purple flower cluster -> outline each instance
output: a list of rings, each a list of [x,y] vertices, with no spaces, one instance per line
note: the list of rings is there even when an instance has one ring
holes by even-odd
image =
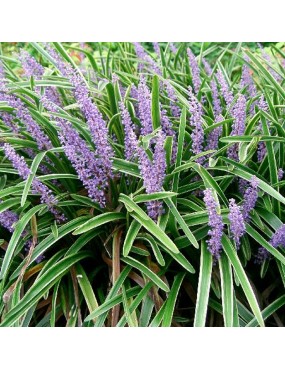
[[[263,59],[270,63],[272,63],[270,56],[266,53],[264,49],[260,43],[257,43],[261,51],[261,56],[262,54]],[[270,72],[272,76],[276,79],[277,82],[281,82],[282,81],[282,77],[272,68],[268,66],[267,67],[268,71]]]
[[[143,75],[140,76],[140,81],[138,87],[138,104],[139,118],[141,122],[141,134],[143,135],[147,135],[151,133],[152,133],[153,129],[152,123],[151,106],[151,95],[150,91],[147,86],[145,79]]]
[[[222,249],[222,245],[221,241],[223,233],[223,224],[222,217],[217,211],[218,204],[214,198],[213,194],[212,189],[208,188],[204,190],[204,201],[208,212],[209,220],[208,224],[210,227],[208,234],[211,238],[207,241],[208,245],[208,249],[213,256],[215,260],[219,260]]]
[[[195,55],[193,53],[189,47],[187,50],[187,52],[189,60],[189,64],[191,69],[192,75],[192,81],[194,89],[195,94],[198,94],[199,90],[201,86],[200,71]]]
[[[100,171],[97,173],[102,173],[103,179],[99,182],[103,184],[105,176],[109,177],[113,177],[112,166],[112,161],[111,159],[114,155],[113,150],[108,141],[108,129],[102,115],[97,106],[93,103],[91,97],[90,99],[88,88],[80,74],[69,64],[65,63],[54,49],[47,45],[46,48],[54,60],[61,74],[69,80],[73,87],[74,96],[87,121],[91,136],[95,145],[95,154],[100,160]]]
[[[258,162],[262,162],[267,153],[266,143],[263,141],[258,144],[257,157]],[[264,97],[264,95],[262,95],[259,100],[257,104],[258,108],[262,111],[267,112],[268,110],[268,105]],[[259,129],[262,133],[263,131],[262,126],[260,122]]]
[[[32,182],[32,191],[36,194],[40,194],[41,198],[41,203],[46,204],[51,213],[54,214],[55,218],[60,222],[65,220],[65,217],[55,208],[58,202],[48,187],[42,183],[35,177]],[[18,172],[19,176],[26,180],[30,174],[30,170],[25,161],[24,158],[17,154],[14,148],[10,144],[6,143],[4,145],[4,151],[7,158],[11,161],[13,166]]]
[[[219,127],[214,128],[209,134],[207,138],[207,144],[205,148],[205,150],[214,150],[218,149],[218,147],[219,139],[221,135],[223,130],[222,126],[217,126]],[[221,115],[219,116],[218,116],[215,122],[216,123],[223,121],[223,116]]]
[[[274,248],[281,247],[285,247],[285,224],[284,224],[275,232],[270,241],[270,243]]]
[[[256,86],[255,85],[252,77],[250,68],[249,67],[246,63],[244,63],[242,68],[242,72],[240,84],[241,88],[247,88],[248,92],[250,97],[254,98],[257,94]],[[244,61],[249,62],[249,57],[245,55],[244,57]]]
[[[8,103],[11,107],[15,109],[15,114],[18,119],[23,122],[27,130],[36,141],[39,149],[42,150],[47,150],[52,148],[52,145],[47,135],[43,131],[32,117],[28,110],[22,101],[14,95],[8,93],[5,82],[5,77],[2,63],[0,61],[0,100]],[[11,116],[7,119],[11,122],[10,120]]]
[[[211,90],[213,102],[213,107],[215,119],[217,119],[222,113],[222,109],[220,100],[219,95],[218,88],[215,80],[213,78],[210,83]]]
[[[0,100],[5,101],[13,108],[15,109],[16,116],[20,121],[24,123],[27,130],[35,140],[40,151],[41,150],[47,150],[52,148],[52,145],[48,137],[33,118],[24,104],[21,100],[14,95],[0,92]]]
[[[178,105],[178,100],[174,89],[170,82],[166,81],[164,85],[166,89],[168,97],[170,100],[170,107],[173,117],[180,117],[181,113],[181,110],[179,106]]]
[[[39,80],[43,78],[44,73],[44,69],[42,65],[37,62],[36,59],[31,56],[28,52],[23,49],[22,48],[20,53],[19,58],[22,64],[24,71],[24,75],[30,78],[31,77],[35,77]],[[49,86],[45,88],[45,94],[48,98],[50,100],[56,104],[60,106],[61,106],[61,101],[58,93],[55,87],[51,86]],[[39,95],[41,91],[40,87],[36,87],[36,91]]]
[[[261,264],[267,259],[270,257],[270,253],[269,252],[266,248],[262,247],[259,247],[257,255],[255,257],[255,263],[257,264]]]
[[[282,179],[284,175],[284,170],[281,168],[279,168],[278,171],[278,179],[279,181],[282,180]]]
[[[242,135],[243,135],[245,130],[246,112],[246,101],[245,97],[241,94],[238,99],[233,108],[232,109],[232,116],[234,120],[233,127],[232,126],[231,136]],[[229,158],[237,161],[239,160],[238,153],[239,144],[235,142],[235,144],[231,146],[228,150],[228,156]]]
[[[24,75],[28,77],[34,77],[40,79],[41,79],[44,73],[44,69],[42,65],[37,62],[36,59],[31,56],[28,52],[23,49],[22,48],[19,55],[19,59],[21,63],[24,70]]]
[[[230,229],[231,233],[236,245],[237,249],[239,248],[240,244],[240,239],[244,234],[246,229],[245,228],[245,224],[243,216],[241,211],[241,207],[237,205],[234,199],[230,199],[229,202],[229,211]]]
[[[270,241],[270,243],[274,248],[281,247],[285,248],[285,224],[282,225],[282,226],[278,228],[271,238]],[[257,254],[255,262],[259,264],[263,263],[264,261],[270,257],[270,252],[269,254],[268,250],[263,247],[260,247],[258,250],[258,254]]]
[[[0,62],[0,92],[6,92],[7,90],[6,84],[5,73],[3,65],[1,61]]]
[[[8,231],[13,232],[14,230],[14,225],[18,220],[19,219],[17,214],[9,210],[7,210],[0,213],[0,225],[7,229]],[[1,204],[3,202],[1,201],[0,201]]]
[[[125,138],[124,142],[125,150],[125,156],[127,160],[131,160],[133,158],[137,156],[137,148],[138,144],[136,135],[135,134],[134,126],[131,119],[130,115],[123,102],[119,102],[119,107],[121,112],[122,118],[122,123],[124,128]]]
[[[227,82],[221,70],[218,70],[216,73],[216,77],[219,83],[223,97],[224,97],[227,107],[227,109],[230,109],[232,103],[234,98],[233,94],[229,87]]]
[[[177,53],[177,49],[175,45],[172,43],[169,44],[170,49],[174,55],[175,54]]]
[[[161,191],[163,184],[165,176],[166,166],[166,162],[164,146],[165,137],[161,130],[157,135],[153,158],[152,162],[145,151],[142,147],[138,147],[139,168],[143,179],[144,186],[146,190],[147,194]],[[157,220],[158,216],[162,214],[163,212],[162,202],[158,201],[152,201],[147,203],[148,214],[152,219]]]
[[[6,126],[8,128],[15,133],[19,133],[19,129],[17,125],[14,123],[14,119],[15,119],[14,115],[4,111],[2,112],[0,112],[0,117]]]
[[[85,141],[80,136],[78,132],[73,128],[69,122],[52,114],[57,111],[56,105],[45,97],[43,97],[41,101],[45,108],[50,111],[51,116],[56,122],[60,130],[59,138],[62,145],[63,145],[65,154],[72,164],[77,173],[79,178],[87,190],[90,198],[94,201],[99,203],[102,208],[106,205],[106,201],[105,192],[108,186],[108,178],[102,166],[102,163],[88,147]]]
[[[153,46],[154,50],[158,57],[160,57],[160,50],[159,43],[157,42],[153,42]]]
[[[210,82],[211,91],[213,102],[213,106],[214,114],[216,122],[217,122],[218,117],[220,117],[222,113],[222,109],[220,100],[219,95],[217,84],[214,78],[212,78]],[[207,75],[210,77],[212,73],[212,70],[208,62],[203,58],[203,62]]]
[[[244,196],[242,213],[244,218],[245,222],[248,222],[250,219],[250,213],[254,208],[256,204],[256,202],[258,198],[258,184],[259,182],[255,175],[253,176],[250,181],[249,185],[245,191]]]
[[[147,53],[144,49],[139,42],[135,42],[134,45],[136,54],[139,60],[146,62],[154,72],[158,75],[162,75],[161,69],[160,68],[157,64]],[[140,72],[141,71],[142,71],[144,65],[141,63],[140,63],[138,68]]]
[[[167,115],[167,114],[166,110],[162,109],[160,111],[160,116],[161,126],[162,130],[166,136],[170,136],[173,138],[172,153],[172,161],[174,162],[176,157],[177,151],[177,139],[175,131],[174,132],[172,124]]]
[[[210,65],[206,59],[204,57],[202,60],[206,74],[210,77],[212,73],[212,69]]]
[[[193,128],[192,135],[191,133],[192,143],[192,151],[195,155],[199,154],[203,151],[204,133],[203,127],[202,124],[202,107],[201,105],[195,96],[192,91],[192,89],[190,86],[189,91],[189,110],[191,114],[190,123],[190,124]],[[201,157],[197,159],[197,163],[202,163],[204,159]]]

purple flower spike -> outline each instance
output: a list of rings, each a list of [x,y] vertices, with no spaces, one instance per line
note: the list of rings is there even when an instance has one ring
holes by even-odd
[[[141,134],[143,135],[147,135],[151,133],[152,133],[153,129],[152,123],[151,106],[151,95],[146,83],[144,76],[141,75],[139,84],[138,89],[138,104],[139,116],[141,123],[142,127],[141,128]]]
[[[41,79],[44,73],[44,69],[42,65],[37,62],[36,59],[31,56],[28,52],[23,49],[22,48],[19,55],[19,59],[22,64],[24,71],[24,75],[28,77],[35,77],[39,79]]]
[[[280,226],[276,232],[275,232],[270,241],[270,243],[274,248],[281,247],[285,248],[285,225],[284,223],[281,227]]]
[[[258,144],[257,158],[258,162],[262,162],[267,153],[266,143],[263,141]],[[258,108],[262,111],[267,112],[268,110],[268,105],[264,97],[264,95],[262,95],[259,100],[257,104]],[[260,122],[259,129],[262,133],[263,131],[262,126]],[[267,124],[268,126],[268,123]]]
[[[205,148],[205,150],[217,150],[218,148],[219,138],[221,135],[223,130],[222,126],[218,126],[220,127],[217,127],[210,132],[207,138],[207,144]],[[221,116],[218,116],[215,122],[216,124],[224,120],[223,116],[219,115]]]
[[[173,117],[180,117],[181,113],[181,110],[179,106],[178,105],[178,100],[174,89],[172,85],[167,81],[164,83],[167,93],[168,97],[170,100],[170,107]]]
[[[6,81],[4,68],[2,63],[0,60],[0,92],[7,92]]]
[[[202,107],[200,103],[196,98],[192,91],[192,89],[190,86],[189,91],[189,104],[190,106],[189,110],[191,114],[190,123],[190,124],[193,128],[192,135],[191,133],[192,143],[192,150],[193,154],[197,155],[201,153],[203,151],[204,133],[203,127],[202,124]],[[197,158],[197,162],[201,164],[204,160],[203,157]]]
[[[251,71],[247,64],[245,62],[242,68],[242,72],[240,84],[241,88],[247,88],[247,91],[250,98],[252,98],[256,97],[257,93],[257,90],[252,77],[251,75]],[[250,108],[250,112],[252,116],[254,113],[254,107],[256,104],[256,102],[257,101],[253,102]],[[249,62],[249,57],[245,55],[243,59],[247,62]]]
[[[213,107],[215,119],[216,119],[221,115],[222,111],[221,103],[220,101],[218,89],[216,82],[213,78],[210,83],[211,90],[213,102]]]
[[[14,230],[14,225],[18,220],[18,215],[15,213],[9,210],[7,210],[0,213],[0,225],[8,230],[8,231],[13,232]],[[2,202],[1,200],[0,203]]]
[[[268,250],[263,247],[259,247],[257,255],[255,257],[255,261],[254,261],[255,263],[260,265],[261,264],[267,259],[270,257],[270,254]]]
[[[175,45],[172,43],[169,44],[170,49],[174,55],[175,54],[177,53],[177,49]]]
[[[162,130],[166,136],[170,136],[173,138],[172,157],[172,161],[174,162],[176,158],[177,150],[177,140],[175,131],[173,129],[172,124],[167,115],[167,112],[163,109],[162,108],[160,113],[161,124]]]
[[[231,105],[234,98],[233,94],[229,87],[223,74],[219,69],[216,73],[216,77],[219,83],[221,90],[223,96],[227,105],[227,109],[229,109]]]
[[[232,116],[234,119],[234,121],[232,129],[231,136],[242,135],[243,135],[245,130],[246,112],[246,100],[244,96],[240,95],[237,101],[232,109]],[[229,158],[237,161],[239,160],[238,153],[239,144],[237,143],[236,143],[229,148],[227,153]]]
[[[48,187],[42,183],[36,178],[34,178],[32,184],[32,189],[33,193],[38,193],[41,197],[41,203],[46,204],[50,212],[54,214],[55,218],[59,221],[64,221],[65,217],[55,208],[58,202]],[[13,166],[18,172],[19,176],[26,180],[30,174],[30,170],[25,161],[24,158],[17,154],[14,148],[10,144],[6,143],[4,145],[4,150],[6,157],[11,161]]]
[[[280,83],[282,81],[282,77],[272,68],[270,66],[266,65],[266,66],[268,70],[271,74],[276,80],[276,81]],[[262,54],[263,59],[270,63],[272,63],[270,55],[268,55],[260,43],[258,43],[258,45],[261,51],[261,56]]]
[[[258,184],[259,182],[255,175],[253,176],[250,181],[249,185],[245,191],[243,203],[243,207],[242,212],[245,222],[249,222],[250,218],[250,213],[255,207],[256,202],[258,198]]]
[[[191,50],[192,49],[188,48],[187,51],[190,66],[192,74],[192,80],[195,94],[198,94],[201,84],[200,74],[200,70],[195,56]]]
[[[212,191],[212,189],[208,188],[204,190],[204,200],[209,216],[209,220],[208,224],[210,227],[208,234],[211,238],[207,241],[208,245],[208,249],[213,256],[215,260],[219,260],[222,249],[222,245],[221,241],[223,233],[223,224],[222,217],[217,211],[218,204],[214,198]]]
[[[134,45],[137,56],[141,61],[145,61],[146,63],[152,70],[154,72],[158,75],[162,75],[162,73],[160,68],[157,64],[146,52],[140,43],[136,42],[135,41]],[[138,67],[139,71],[141,72],[144,66],[144,64],[140,63]]]
[[[142,176],[147,195],[156,192],[161,191],[165,177],[166,163],[164,145],[165,135],[160,131],[156,139],[156,143],[153,156],[152,162],[145,151],[142,147],[138,147],[139,166],[140,172]],[[147,203],[147,209],[149,215],[152,219],[157,220],[158,216],[162,214],[163,210],[162,203],[159,201],[152,201]]]
[[[285,224],[282,225],[282,226],[278,228],[271,238],[270,243],[274,248],[281,247],[285,248]],[[270,252],[269,254],[268,250],[263,247],[260,247],[258,251],[258,253],[256,257],[256,261],[255,262],[259,264],[263,263],[264,261],[270,257]]]
[[[31,77],[36,77],[36,79],[40,80],[42,79],[44,74],[44,70],[43,66],[38,63],[35,58],[32,57],[28,52],[23,49],[21,49],[20,53],[19,58],[22,64],[22,66],[24,70],[24,75],[30,78]],[[61,106],[61,101],[58,93],[55,87],[51,86],[49,86],[45,88],[45,95],[47,95],[49,99],[59,106]],[[41,90],[41,89],[38,85],[35,89],[38,94],[40,94]]]
[[[51,113],[57,112],[58,108],[55,104],[51,102],[45,97],[42,98],[42,103],[45,108],[50,111],[50,115],[56,122],[60,131],[59,138],[62,145],[63,145],[65,154],[72,164],[77,173],[79,178],[82,182],[88,192],[88,196],[94,201],[99,203],[101,207],[105,207],[106,203],[105,191],[108,186],[108,179],[102,163],[88,147],[85,141],[80,136],[78,132],[73,128],[69,122],[64,119],[55,116]]]
[[[279,170],[278,168],[278,179],[279,181],[282,180],[282,179],[284,175],[284,171],[281,167]]]
[[[64,62],[58,54],[50,45],[46,45],[46,49],[55,61],[58,68],[62,75],[68,79],[73,87],[73,94],[80,108],[86,119],[91,135],[93,141],[96,147],[95,154],[100,158],[102,171],[105,172],[106,177],[113,177],[112,166],[112,161],[111,159],[114,155],[113,150],[108,140],[108,129],[101,113],[95,103],[93,103],[91,97],[90,99],[88,88],[80,74],[69,64]]]
[[[125,147],[125,155],[126,159],[130,161],[132,159],[137,156],[137,145],[138,147],[137,139],[135,134],[134,125],[131,120],[131,118],[128,111],[125,106],[123,102],[119,102],[119,107],[121,112],[122,118],[122,123],[124,128],[125,136],[125,141],[124,139]]]
[[[229,202],[229,211],[230,229],[231,233],[236,245],[237,249],[239,248],[240,244],[240,239],[244,234],[246,229],[245,228],[245,224],[243,216],[241,211],[241,207],[237,205],[234,199],[230,199]]]
[[[16,116],[19,120],[25,124],[27,130],[35,140],[39,149],[42,150],[47,150],[52,148],[52,145],[47,135],[43,131],[32,117],[23,102],[18,98],[11,94],[4,93],[0,92],[0,100],[5,101],[13,108],[15,109]]]
[[[206,59],[204,57],[202,60],[206,74],[210,77],[212,73],[212,69],[210,65]]]
[[[153,46],[154,50],[158,57],[160,57],[160,50],[159,43],[157,42],[153,42]]]
[[[11,114],[7,112],[3,111],[4,112],[0,112],[0,117],[6,126],[15,133],[19,133],[19,127],[14,122],[15,117]]]

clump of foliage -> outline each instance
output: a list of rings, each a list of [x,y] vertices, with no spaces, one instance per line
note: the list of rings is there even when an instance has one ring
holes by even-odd
[[[198,44],[147,43],[49,44],[32,43],[13,46],[13,55],[3,53],[0,57],[0,244],[0,318],[1,326],[262,326],[284,326],[285,245],[284,184],[285,101],[284,80],[285,55],[281,43],[264,49],[262,45],[255,45],[255,52],[240,44],[232,45],[202,44],[198,51]]]

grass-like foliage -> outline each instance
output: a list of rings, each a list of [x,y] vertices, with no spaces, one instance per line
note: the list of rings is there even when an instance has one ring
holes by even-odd
[[[48,44],[32,43],[10,55],[4,52],[0,57],[0,284],[0,326],[7,326],[227,326],[283,326],[285,322],[285,244],[284,183],[283,177],[285,140],[285,54],[279,47],[248,49],[241,44],[231,45],[201,44],[199,53],[186,44],[90,43],[85,45],[52,43]]]

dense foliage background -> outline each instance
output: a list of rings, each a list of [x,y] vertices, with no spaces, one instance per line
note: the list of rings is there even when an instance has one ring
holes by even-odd
[[[1,262],[0,309],[2,326],[262,326],[284,326],[285,240],[284,219],[284,112],[285,105],[284,74],[285,62],[284,43],[242,44],[186,43],[80,43],[3,43],[1,47],[0,90],[0,204]]]

